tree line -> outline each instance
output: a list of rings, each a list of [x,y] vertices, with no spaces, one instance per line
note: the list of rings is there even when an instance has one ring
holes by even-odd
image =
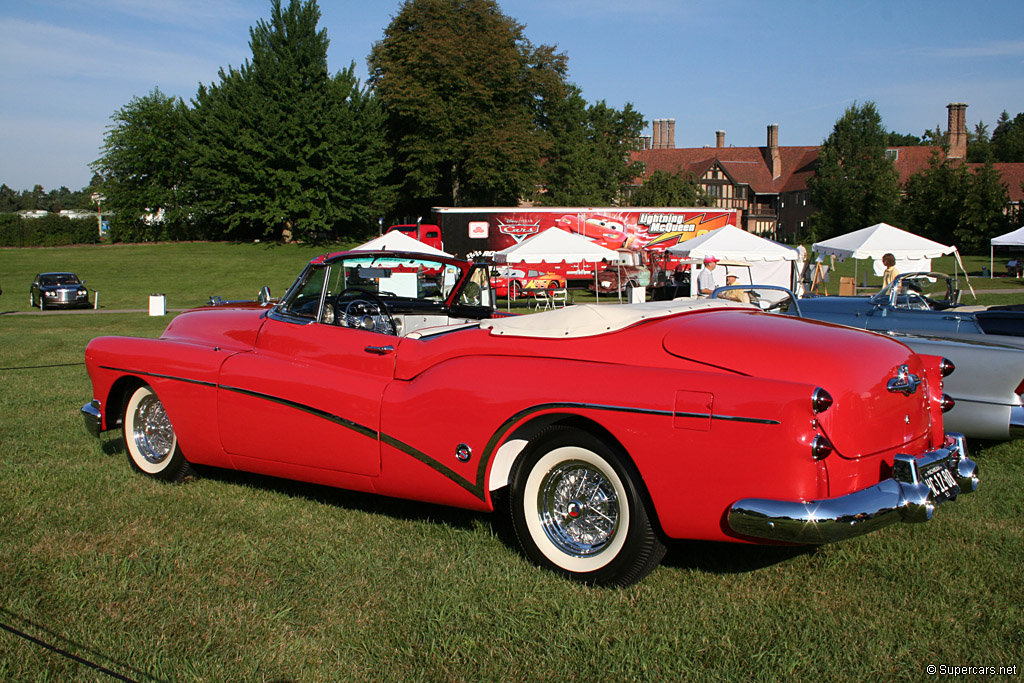
[[[1005,113],[1001,120],[1000,135],[986,141],[986,157],[972,166],[947,158],[948,142],[946,135],[937,130],[925,136],[933,149],[927,167],[911,176],[901,188],[893,158],[886,152],[895,142],[903,146],[908,140],[886,132],[874,102],[850,106],[836,123],[831,134],[821,145],[815,174],[807,180],[811,201],[818,210],[812,217],[810,239],[818,241],[885,221],[944,244],[955,244],[964,252],[986,251],[990,239],[1022,224],[1024,216],[1020,208],[1011,213],[1008,190],[993,162],[1006,156],[1018,137],[1024,143],[1024,113],[1011,120]],[[1024,149],[1022,145],[1019,156],[1010,159],[1024,162]],[[981,138],[974,136],[976,155]]]
[[[95,208],[87,197],[97,191],[104,195],[114,241],[194,239],[297,239],[309,241],[365,236],[383,221],[415,220],[432,206],[515,205],[525,198],[539,205],[711,205],[692,174],[655,172],[638,188],[629,188],[644,168],[630,159],[646,122],[629,103],[621,109],[586,101],[581,90],[567,80],[569,57],[550,46],[531,44],[520,23],[502,13],[496,0],[405,0],[368,57],[369,82],[359,83],[354,64],[332,75],[327,66],[328,39],[316,0],[272,0],[269,18],[250,28],[251,57],[239,67],[220,68],[216,82],[201,85],[189,103],[154,90],[115,111],[90,186],[75,194],[65,188],[47,193],[40,186],[22,193],[0,186],[0,212],[28,209]],[[1012,118],[1004,112],[991,136],[982,122],[969,137],[968,160],[983,164],[974,170],[934,153],[928,168],[900,187],[887,147],[922,144],[943,148],[946,137],[937,129],[917,136],[886,132],[873,102],[849,107],[820,148],[817,170],[808,183],[815,212],[808,237],[817,240],[884,221],[969,251],[1022,220],[1006,214],[1007,193],[991,163],[1024,160],[1024,113]]]
[[[578,87],[567,81],[568,58],[553,47],[529,43],[520,24],[503,14],[495,0],[405,0],[368,57],[369,78],[365,86],[354,76],[355,64],[333,75],[327,71],[327,31],[318,28],[320,12],[315,0],[272,1],[270,16],[250,29],[251,58],[238,68],[221,68],[216,82],[201,86],[189,104],[155,90],[117,110],[94,170],[102,176],[113,239],[315,239],[362,235],[377,229],[378,220],[415,219],[436,205],[516,205],[523,197],[550,204],[609,204],[642,168],[629,160],[644,126],[643,117],[628,104],[618,110],[603,102],[587,103]]]
[[[1020,113],[1011,118],[1008,112],[1004,110],[997,121],[991,135],[987,124],[979,120],[974,129],[967,132],[967,142],[966,159],[968,163],[1024,163],[1024,113]],[[888,146],[941,146],[946,144],[946,135],[938,125],[935,129],[924,131],[922,135],[902,134],[892,131],[887,134]]]

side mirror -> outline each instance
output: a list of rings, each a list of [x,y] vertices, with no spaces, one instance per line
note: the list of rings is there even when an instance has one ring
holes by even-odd
[[[258,301],[259,305],[264,306],[270,303],[271,296],[271,292],[269,286],[264,286],[259,292],[258,297]]]

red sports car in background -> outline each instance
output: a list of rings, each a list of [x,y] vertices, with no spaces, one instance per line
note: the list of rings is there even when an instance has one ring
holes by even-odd
[[[566,281],[564,277],[550,271],[544,272],[533,269],[526,269],[503,266],[503,267],[491,269],[490,285],[495,295],[499,297],[507,297],[511,286],[512,298],[517,298],[524,295],[529,295],[536,290],[543,290],[562,289],[566,287]]]
[[[277,305],[228,305],[193,310],[176,316],[159,339],[103,337],[92,340],[85,353],[94,399],[81,409],[91,434],[122,428],[129,463],[151,477],[177,481],[201,464],[509,515],[525,555],[541,565],[587,583],[625,585],[640,579],[657,565],[670,538],[760,543],[825,543],[876,530],[889,523],[928,521],[936,506],[975,489],[978,479],[962,437],[942,431],[942,359],[914,354],[907,346],[879,335],[761,312],[751,306],[719,300],[572,307],[526,316],[496,317],[488,265],[393,252],[350,252],[315,258]]]

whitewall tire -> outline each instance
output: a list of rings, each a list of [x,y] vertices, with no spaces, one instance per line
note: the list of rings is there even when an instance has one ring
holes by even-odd
[[[648,516],[638,476],[626,456],[589,433],[573,427],[555,426],[540,433],[513,472],[510,502],[513,526],[524,553],[536,563],[577,580],[599,585],[627,585],[641,579],[655,567],[666,550],[656,534]]]
[[[134,469],[152,477],[170,481],[179,481],[193,474],[191,467],[180,451],[175,432],[160,400],[150,386],[142,385],[134,390],[126,404],[123,421],[124,429],[124,439],[129,461]]]

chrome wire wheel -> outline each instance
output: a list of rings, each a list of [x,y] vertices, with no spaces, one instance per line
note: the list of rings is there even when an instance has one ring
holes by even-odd
[[[160,399],[149,386],[143,385],[133,390],[126,404],[123,419],[125,444],[129,460],[133,468],[152,477],[173,481],[179,481],[193,474],[192,468],[179,449],[176,433]]]
[[[620,515],[619,498],[614,485],[601,470],[589,463],[579,460],[571,460],[556,466],[543,477],[539,487],[537,506],[541,529],[552,544],[566,554],[578,557],[588,557],[603,550],[613,538],[618,528]]]
[[[153,464],[160,464],[173,453],[176,443],[176,438],[172,427],[161,402],[156,398],[155,394],[150,394],[139,401],[135,408],[134,413],[132,437],[142,458]]]
[[[603,440],[590,432],[567,425],[554,425],[540,431],[511,472],[508,508],[516,536],[525,555],[538,564],[574,579],[591,584],[624,586],[639,580],[656,566],[666,551],[648,517],[641,479],[627,453],[618,445]]]

